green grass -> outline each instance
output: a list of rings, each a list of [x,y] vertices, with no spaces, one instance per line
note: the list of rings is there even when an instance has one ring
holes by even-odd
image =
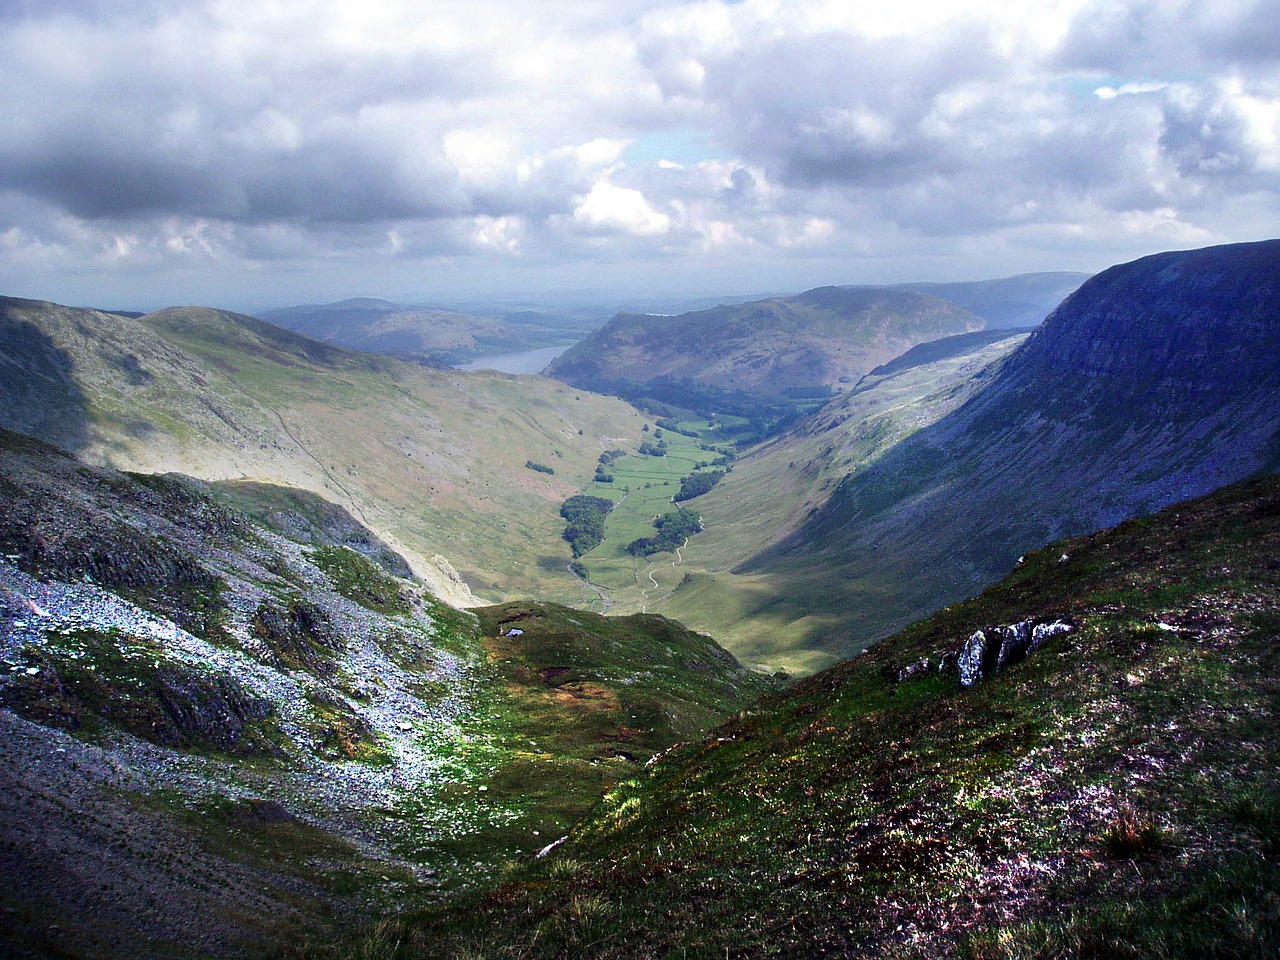
[[[552,857],[513,869],[500,886],[404,917],[397,957],[716,957],[851,956],[1008,958],[1059,957],[1272,958],[1280,941],[1275,852],[1280,741],[1275,737],[1280,641],[1280,479],[1271,478],[1033,554],[1005,582],[739,714],[705,738],[677,746],[655,765],[619,781]],[[1065,618],[1074,625],[1018,664],[966,691],[933,665],[978,628],[1034,616]],[[898,671],[924,656],[933,661],[928,672],[898,683]]]
[[[659,617],[608,618],[543,602],[515,602],[481,609],[471,637],[484,651],[484,661],[475,666],[481,684],[471,692],[468,709],[458,729],[424,733],[442,766],[436,786],[403,796],[389,815],[407,827],[399,854],[432,865],[444,890],[470,887],[508,862],[518,861],[565,834],[616,782],[635,775],[645,760],[681,739],[701,733],[773,686],[773,681],[743,669],[710,640]]]
[[[310,560],[327,575],[339,594],[373,611],[387,616],[408,615],[412,609],[403,594],[400,582],[365,557],[348,546],[320,547],[310,553]]]
[[[627,552],[627,545],[640,538],[653,535],[653,518],[675,510],[671,499],[679,492],[681,478],[714,461],[722,451],[701,449],[711,440],[694,439],[671,431],[663,431],[668,453],[661,458],[633,453],[612,461],[608,469],[615,479],[612,483],[590,483],[582,490],[585,494],[614,500],[615,507],[606,520],[604,541],[580,557],[592,581],[613,594],[624,609],[642,610],[655,589],[648,575],[669,566],[674,554],[668,553],[638,560]],[[682,428],[714,436],[704,420],[681,421]]]

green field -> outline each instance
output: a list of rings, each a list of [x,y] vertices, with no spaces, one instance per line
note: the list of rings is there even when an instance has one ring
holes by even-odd
[[[653,456],[631,453],[612,461],[606,469],[615,478],[612,483],[593,482],[584,487],[583,494],[611,499],[616,503],[606,522],[604,541],[581,557],[591,582],[610,596],[610,601],[631,609],[644,610],[648,600],[659,592],[665,595],[672,587],[670,574],[678,557],[668,552],[646,557],[631,556],[626,548],[633,540],[654,534],[653,519],[678,508],[671,498],[679,491],[681,478],[712,462],[730,447],[714,445],[719,432],[706,420],[681,421],[681,429],[699,433],[700,440],[672,431],[651,428],[644,436],[649,442],[666,441],[666,456]],[[697,512],[697,499],[682,504]],[[711,451],[703,446],[717,446]]]

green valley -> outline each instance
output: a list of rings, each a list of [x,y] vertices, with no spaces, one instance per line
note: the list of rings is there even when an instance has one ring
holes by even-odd
[[[639,442],[642,416],[623,402],[580,391],[542,378],[435,370],[321,343],[248,317],[202,308],[177,308],[138,318],[12,299],[0,301],[0,335],[11,372],[0,383],[0,425],[51,439],[93,462],[146,471],[178,471],[209,480],[260,480],[308,489],[346,507],[400,550],[442,599],[463,605],[534,593],[549,599],[576,600],[581,591],[565,568],[569,555],[559,536],[558,506],[591,471],[601,451]],[[550,466],[555,474],[529,471],[526,461]]]

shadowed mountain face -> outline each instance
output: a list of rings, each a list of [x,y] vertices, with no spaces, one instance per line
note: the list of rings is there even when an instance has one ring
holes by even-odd
[[[817,639],[833,652],[851,651],[936,607],[971,594],[1010,568],[1021,553],[1051,540],[1105,526],[1280,465],[1280,241],[1157,255],[1105,271],[1065,301],[970,401],[951,415],[908,438],[878,462],[846,479],[824,507],[786,540],[742,566],[744,571],[826,569],[838,586],[816,601],[846,610],[843,634]]]
[[[671,317],[621,314],[550,364],[549,375],[585,389],[620,392],[631,397],[656,382],[697,384],[726,394],[803,395],[852,382],[876,365],[897,356],[915,344],[949,335],[983,329],[982,319],[955,305],[925,294],[876,288],[821,287],[797,296],[730,305]]]
[[[68,352],[58,347],[40,327],[22,318],[23,307],[36,306],[32,301],[0,298],[0,385],[0,392],[8,409],[7,422],[16,429],[48,438],[70,449],[79,448],[88,438],[88,401],[74,376],[75,362]],[[146,376],[131,353],[116,351],[115,365],[126,376],[135,379]]]

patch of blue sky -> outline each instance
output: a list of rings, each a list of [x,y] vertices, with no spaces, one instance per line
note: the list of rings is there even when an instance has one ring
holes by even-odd
[[[1119,91],[1127,93],[1155,92],[1174,84],[1197,85],[1207,80],[1207,77],[1184,74],[1157,77],[1153,76],[1087,75],[1066,76],[1056,84],[1065,89],[1075,97],[1082,100],[1091,100],[1099,97],[1099,91]]]
[[[702,161],[730,159],[731,154],[712,145],[708,133],[692,128],[677,128],[643,134],[624,151],[624,158],[629,164],[638,165],[667,161],[684,165],[694,164]]]

